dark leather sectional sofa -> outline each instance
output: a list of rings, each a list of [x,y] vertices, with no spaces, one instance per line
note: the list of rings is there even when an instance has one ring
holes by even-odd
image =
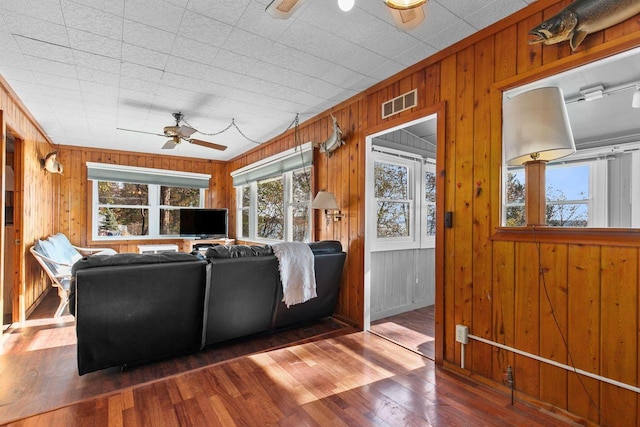
[[[84,258],[73,265],[70,304],[70,310],[76,319],[78,371],[80,375],[109,367],[133,365],[194,352],[232,339],[289,327],[332,315],[336,304],[346,255],[338,241],[323,241],[308,244],[313,252],[318,296],[304,303],[287,307],[282,301],[282,287],[277,260],[270,246],[255,246],[233,245],[208,248],[205,258],[186,253],[124,254]]]

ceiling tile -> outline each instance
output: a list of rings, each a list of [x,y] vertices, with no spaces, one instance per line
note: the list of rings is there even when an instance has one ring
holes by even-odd
[[[475,29],[470,25],[464,21],[459,21],[447,29],[426,40],[428,43],[438,49],[443,49],[453,44],[474,33]]]
[[[185,14],[180,26],[178,35],[217,47],[223,46],[234,27],[197,13],[188,10]]]
[[[161,71],[165,68],[169,55],[163,52],[149,49],[127,43],[123,43],[121,48],[122,52],[122,61],[132,64],[134,64],[152,69]]]
[[[88,7],[82,4],[72,2],[68,0],[60,0],[64,16],[65,24],[71,28],[82,30],[114,39],[118,40],[122,37],[123,23],[121,16],[111,14],[95,8]]]
[[[180,58],[192,61],[211,65],[214,61],[221,48],[181,36],[177,36],[171,50],[171,55]]]
[[[5,23],[8,29],[12,34],[48,43],[54,45],[65,46],[69,46],[69,42],[67,37],[66,28],[62,25],[31,17],[10,12],[4,12],[3,17]]]
[[[23,55],[39,57],[45,59],[73,64],[74,60],[73,54],[70,48],[31,39],[20,36],[16,36],[15,39]]]
[[[171,73],[196,79],[201,79],[205,75],[209,68],[208,65],[172,56],[168,59],[165,67],[165,71]]]
[[[175,38],[175,34],[170,32],[158,29],[129,20],[125,20],[124,24],[123,41],[129,44],[157,51],[164,52],[170,51]]]
[[[0,3],[0,11],[2,11],[1,15],[6,16],[6,12],[9,11],[63,25],[64,23],[64,19],[60,8],[60,4],[58,0],[23,0],[19,1],[11,0],[2,0]]]
[[[217,0],[213,2],[209,0],[190,0],[187,5],[188,9],[199,14],[214,18],[218,21],[233,25],[237,23],[249,3],[251,3],[251,0]]]
[[[121,41],[84,31],[68,28],[67,32],[69,43],[72,49],[116,59],[119,59],[121,55]]]
[[[479,8],[468,15],[464,18],[467,22],[478,30],[486,27],[492,24],[496,18],[503,18],[510,15],[523,7],[523,2],[520,0],[496,0]]]
[[[125,18],[137,22],[173,33],[177,32],[184,14],[185,8],[163,0],[128,0],[125,4]]]
[[[97,10],[118,16],[122,17],[124,13],[124,8],[125,0],[69,0],[75,3],[81,5],[85,7],[89,7]]]

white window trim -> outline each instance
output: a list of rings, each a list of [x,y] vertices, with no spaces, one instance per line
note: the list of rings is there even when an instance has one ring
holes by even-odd
[[[373,146],[371,155],[369,157],[369,169],[373,175],[376,162],[402,165],[409,167],[409,193],[412,198],[410,204],[410,215],[409,236],[389,238],[377,238],[377,219],[374,214],[377,210],[377,200],[375,196],[375,181],[373,177],[367,181],[367,194],[371,194],[368,208],[372,215],[372,221],[369,221],[370,243],[371,252],[402,250],[420,248],[435,247],[435,235],[432,245],[422,237],[426,235],[426,224],[422,224],[423,213],[427,211],[423,202],[425,181],[421,178],[424,174],[424,160],[421,156],[406,152],[385,147]]]
[[[260,243],[269,244],[279,242],[279,240],[267,239],[257,236],[258,213],[257,208],[257,188],[258,182],[282,176],[284,192],[283,197],[285,214],[283,236],[284,241],[291,241],[293,236],[292,179],[294,172],[306,169],[311,173],[311,163],[313,152],[312,142],[308,142],[296,147],[289,149],[236,170],[231,173],[232,178],[241,184],[235,186],[236,190],[236,232],[239,239]],[[249,224],[249,236],[243,236],[242,231],[242,189],[248,185],[250,189]],[[285,168],[296,165],[299,166],[276,175],[270,175],[262,179],[254,179],[262,175],[261,168],[269,169],[271,165],[279,165]],[[311,208],[311,191],[308,202],[309,218],[308,230],[310,240],[312,233],[312,220],[313,216]]]
[[[203,181],[208,181],[211,176],[207,174],[128,166],[87,162],[87,168],[106,171],[111,174],[111,178],[91,180],[92,190],[91,219],[91,239],[95,241],[117,241],[179,239],[180,235],[159,235],[159,213],[161,208],[168,208],[160,204],[159,191],[160,186],[172,186],[170,182],[159,184],[148,184],[149,204],[144,206],[118,205],[112,205],[116,207],[133,208],[137,207],[149,209],[149,235],[145,236],[99,236],[99,207],[105,205],[99,203],[98,181],[113,182],[125,182],[118,179],[118,172],[130,172],[148,175],[151,180],[153,176],[174,177],[177,181],[184,178]],[[199,206],[193,208],[204,208],[205,188],[199,188],[200,200]],[[184,186],[177,182],[174,186]],[[181,207],[167,207],[177,209]]]
[[[422,162],[421,175],[421,185],[420,194],[422,202],[420,223],[421,227],[421,237],[420,248],[435,248],[435,235],[431,236],[427,235],[428,225],[426,220],[427,216],[428,208],[431,204],[435,208],[437,202],[429,203],[426,200],[426,182],[425,178],[426,172],[432,172],[435,176],[436,170],[435,163],[435,159],[427,159]],[[438,220],[437,215],[436,217],[436,223]]]

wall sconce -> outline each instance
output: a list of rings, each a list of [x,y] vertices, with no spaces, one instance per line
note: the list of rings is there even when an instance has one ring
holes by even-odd
[[[311,206],[314,209],[325,209],[326,221],[327,227],[333,217],[333,221],[340,221],[345,215],[340,213],[340,212],[335,195],[332,192],[320,191],[316,194]]]
[[[504,157],[509,165],[525,165],[525,215],[527,226],[546,225],[546,206],[545,181],[546,163],[574,153],[576,148],[562,92],[559,87],[546,87],[525,92],[505,101],[503,108],[503,137]]]

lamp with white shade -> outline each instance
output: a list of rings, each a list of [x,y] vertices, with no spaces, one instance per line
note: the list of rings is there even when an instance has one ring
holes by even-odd
[[[535,226],[546,225],[546,204],[545,181],[546,163],[570,155],[576,151],[575,144],[562,92],[559,87],[546,87],[525,92],[505,101],[503,108],[503,136],[504,158],[509,166],[525,165],[525,215],[527,226]]]
[[[311,206],[314,209],[324,209],[327,220],[327,226],[333,218],[333,221],[340,221],[344,216],[340,212],[335,195],[332,192],[320,191],[316,194]]]

